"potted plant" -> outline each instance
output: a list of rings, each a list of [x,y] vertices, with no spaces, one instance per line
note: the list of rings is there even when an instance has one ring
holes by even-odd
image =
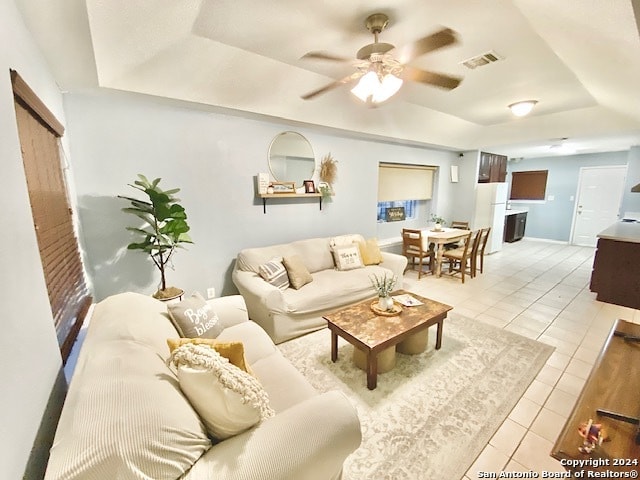
[[[144,193],[149,198],[142,200],[132,197],[118,196],[131,202],[131,206],[121,209],[125,212],[132,214],[144,221],[144,225],[140,227],[125,227],[141,239],[126,246],[130,250],[139,250],[149,255],[160,272],[160,281],[159,288],[153,295],[156,299],[167,300],[179,297],[184,293],[182,289],[174,287],[167,287],[165,273],[168,264],[176,248],[183,248],[183,243],[193,243],[188,233],[190,229],[184,208],[177,202],[181,201],[173,196],[181,189],[162,190],[159,186],[161,179],[157,178],[151,182],[143,175],[139,174],[138,179],[130,186]]]
[[[431,222],[434,223],[434,230],[437,231],[441,230],[442,226],[446,224],[446,223],[445,219],[437,215],[432,213],[430,219]]]
[[[374,274],[370,277],[371,283],[378,295],[378,307],[382,310],[389,310],[393,308],[393,301],[391,294],[397,281],[397,275],[389,276],[385,273],[382,277]]]

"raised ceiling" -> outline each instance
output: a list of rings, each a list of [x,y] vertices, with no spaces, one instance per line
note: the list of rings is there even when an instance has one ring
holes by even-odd
[[[516,157],[558,155],[565,151],[550,146],[562,143],[580,153],[621,150],[640,144],[640,0],[404,0],[400,1],[214,0],[86,0],[16,0],[27,25],[43,51],[61,88],[68,91],[101,87],[137,92],[315,125],[319,125],[395,141],[431,145],[461,151],[483,149]],[[458,88],[449,92],[419,84],[405,84],[396,98],[376,108],[369,108],[356,101],[345,86],[306,102],[299,96],[351,72],[351,67],[300,58],[307,52],[320,50],[351,58],[373,38],[364,26],[364,18],[374,12],[385,12],[392,21],[379,40],[401,46],[447,26],[458,32],[461,43],[421,57],[411,65],[465,78]],[[506,105],[525,99],[539,100],[530,117],[513,118]],[[475,69],[468,69],[461,62],[492,50],[503,59]]]

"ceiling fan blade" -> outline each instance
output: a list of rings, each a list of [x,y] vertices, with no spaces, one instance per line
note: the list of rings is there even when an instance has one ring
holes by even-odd
[[[300,58],[305,59],[307,58],[312,59],[325,60],[339,62],[351,62],[352,59],[341,57],[323,52],[308,52]]]
[[[318,89],[301,96],[302,99],[307,100],[311,99],[317,96],[340,86],[348,83],[357,79],[364,74],[361,72],[357,72],[348,76],[330,83]]]
[[[427,84],[450,90],[456,88],[461,83],[462,78],[427,71],[404,65],[401,77],[406,80]]]
[[[420,56],[443,47],[454,44],[458,42],[458,37],[456,32],[448,28],[446,28],[435,33],[420,39],[410,44],[395,49],[394,56],[402,63],[407,63]]]

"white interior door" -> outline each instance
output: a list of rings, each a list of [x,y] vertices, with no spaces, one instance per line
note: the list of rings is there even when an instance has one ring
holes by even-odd
[[[624,188],[627,166],[613,166],[609,167],[581,167],[572,232],[572,244],[584,246],[596,246],[597,240],[596,235],[617,221],[619,217],[619,210]]]

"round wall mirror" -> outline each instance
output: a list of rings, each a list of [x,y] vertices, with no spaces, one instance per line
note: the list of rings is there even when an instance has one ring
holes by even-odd
[[[281,182],[295,182],[295,187],[302,187],[304,180],[311,179],[315,170],[315,157],[310,143],[304,136],[296,132],[288,131],[279,134],[273,139],[269,148],[269,166],[271,173],[276,181]]]

